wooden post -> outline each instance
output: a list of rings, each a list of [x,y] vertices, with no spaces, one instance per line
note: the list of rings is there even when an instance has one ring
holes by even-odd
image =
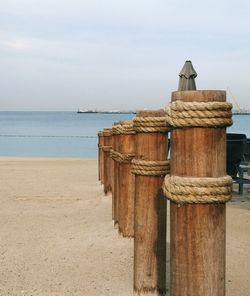
[[[135,174],[135,224],[134,233],[135,237],[134,242],[134,291],[140,294],[153,295],[165,295],[166,289],[166,211],[167,199],[163,196],[161,188],[164,176],[146,176]],[[136,138],[136,159],[152,161],[161,161],[166,160],[167,144],[166,133],[155,132],[147,133],[137,131]],[[137,117],[164,117],[164,111],[143,111],[137,113]]]
[[[115,216],[116,196],[116,190],[117,192],[116,185],[117,174],[116,169],[116,162],[114,157],[113,159],[111,154],[111,169],[112,193],[112,220],[115,220]],[[117,143],[118,139],[117,135],[115,131],[115,127],[120,123],[118,122],[114,122],[112,126],[112,153],[116,151],[117,147]]]
[[[171,296],[225,296],[225,290],[225,204],[221,203],[211,204],[193,204],[181,205],[171,202],[171,218],[170,222],[171,226],[170,235],[171,242],[170,251],[171,277]],[[221,177],[226,175],[226,161],[225,156],[226,146],[226,137],[225,128],[187,128],[173,129],[171,137],[171,175],[186,177]],[[221,91],[180,91],[172,93],[172,101],[180,100],[187,102],[196,101],[201,102],[220,101],[226,101],[225,92]]]
[[[120,144],[119,151],[124,158],[120,163],[119,168],[119,194],[118,192],[119,199],[118,210],[119,232],[125,237],[134,237],[134,188],[135,186],[134,181],[135,177],[132,173],[132,166],[131,162],[135,155],[135,133],[133,129],[133,121],[123,121],[121,127],[122,125],[122,131],[120,137]]]
[[[111,162],[110,151],[112,148],[112,129],[110,128],[105,128],[102,133],[104,138],[104,144],[102,148],[104,153],[103,155],[104,167],[104,192],[106,196],[112,190],[111,185]]]
[[[114,224],[115,228],[118,228],[118,203],[119,197],[118,199],[119,189],[119,165],[120,165],[118,161],[114,160],[113,174],[114,176],[113,180],[112,199],[112,207]],[[119,151],[120,141],[120,135],[116,130],[116,126],[120,124],[122,122],[115,122],[113,126],[113,148],[114,152],[115,152]]]
[[[104,157],[104,153],[102,147],[104,144],[104,142],[103,131],[100,131],[99,134],[99,163],[100,179],[102,185],[104,182],[104,160],[103,162]]]
[[[114,175],[114,162],[111,156],[111,151],[113,150],[114,144],[114,137],[112,128],[110,128],[110,134],[111,132],[110,139],[110,145],[111,147],[109,155],[110,157],[109,162],[110,160],[110,169],[109,167],[110,171],[110,191],[112,195],[113,196],[113,191]],[[112,219],[113,217],[113,208],[112,210]],[[113,198],[112,196],[112,200]]]
[[[102,132],[100,132],[102,131],[98,132],[98,179],[100,182],[101,178],[101,140]]]

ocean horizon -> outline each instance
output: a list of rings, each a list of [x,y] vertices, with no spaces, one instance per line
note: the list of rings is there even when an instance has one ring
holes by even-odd
[[[111,127],[114,122],[122,120],[130,120],[134,118],[136,114],[104,113],[80,113],[69,111],[0,111],[0,156],[27,157],[61,157],[84,158],[97,158],[98,153],[97,148],[97,133],[104,128]],[[250,139],[250,115],[233,115],[234,124],[226,130],[229,132],[246,134]]]
[[[0,116],[0,156],[35,157],[62,157],[85,158],[97,158],[97,133],[105,127],[111,127],[113,122],[121,120],[128,120],[133,118],[135,114],[108,114],[86,113],[80,113],[68,111],[1,111]]]

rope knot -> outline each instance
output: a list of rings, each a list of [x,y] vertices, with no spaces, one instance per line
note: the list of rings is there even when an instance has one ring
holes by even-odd
[[[135,157],[135,154],[128,154],[130,153],[126,154],[123,154],[117,151],[113,150],[111,150],[110,153],[111,158],[115,161],[119,162],[120,163],[131,163],[132,159]]]

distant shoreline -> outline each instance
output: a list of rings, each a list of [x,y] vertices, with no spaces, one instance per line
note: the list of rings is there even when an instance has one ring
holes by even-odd
[[[247,112],[232,112],[233,115],[250,115],[250,111],[245,111]]]
[[[77,113],[84,114],[135,114],[139,111],[101,111],[89,110],[83,111],[85,110],[78,110]],[[246,110],[247,111],[232,111],[232,114],[235,115],[250,115],[250,111]]]

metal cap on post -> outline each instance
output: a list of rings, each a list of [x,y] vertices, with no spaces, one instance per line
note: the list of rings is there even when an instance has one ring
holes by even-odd
[[[187,60],[184,65],[182,69],[179,74],[179,80],[178,91],[192,90],[196,90],[195,78],[197,77],[197,74],[194,68],[193,67],[192,62],[189,60]]]

